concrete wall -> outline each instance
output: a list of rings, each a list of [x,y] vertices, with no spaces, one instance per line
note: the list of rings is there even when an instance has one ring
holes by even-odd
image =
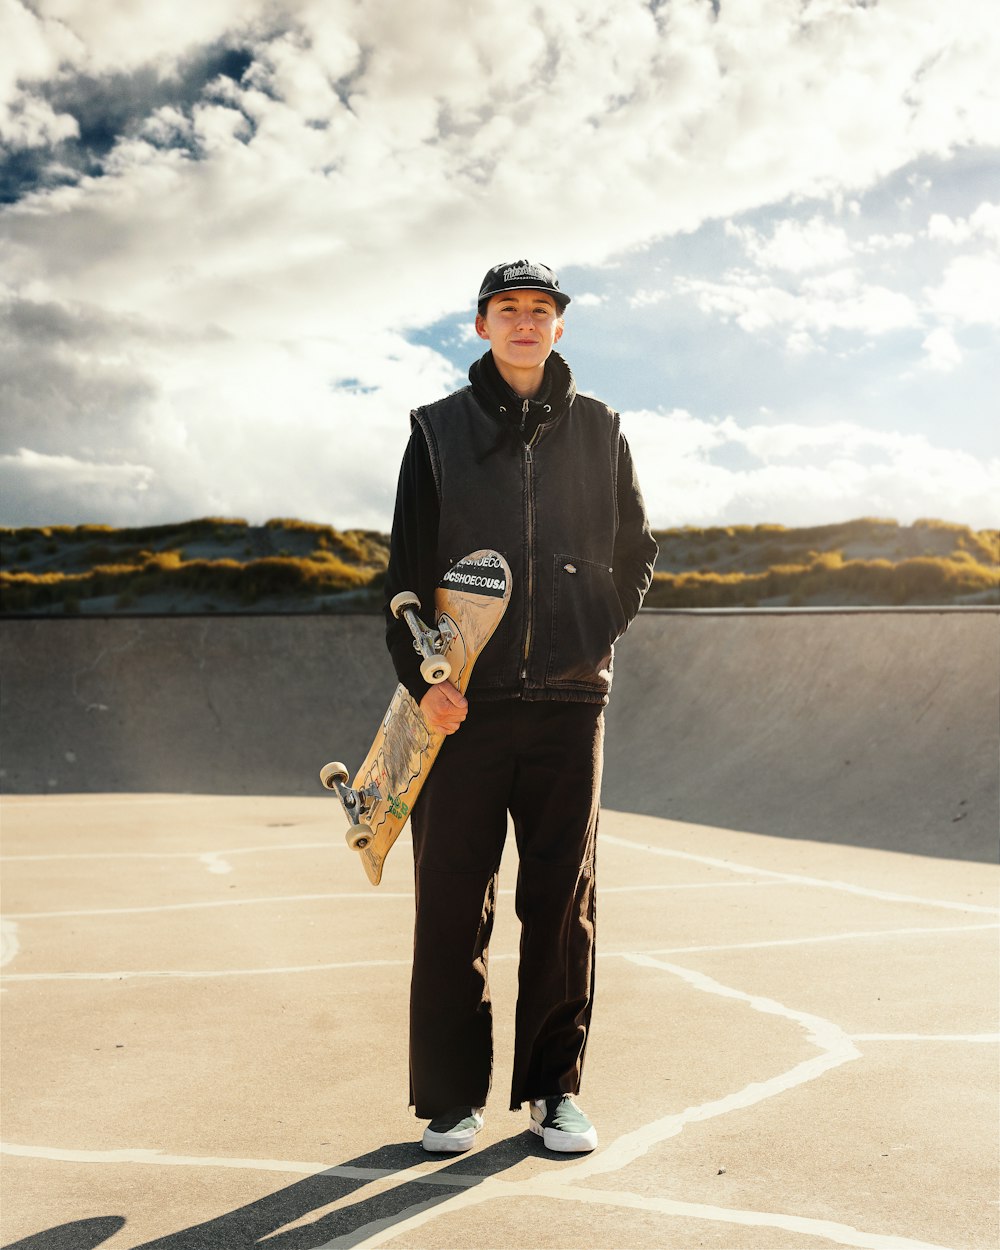
[[[643,613],[619,645],[614,695],[609,712],[604,803],[613,808],[775,835],[876,846],[965,859],[996,859],[1000,698],[1000,612],[943,610],[931,612]],[[317,771],[330,758],[359,763],[395,684],[383,643],[381,620],[371,617],[209,617],[11,620],[0,627],[0,782],[7,793],[150,792],[320,794]]]
[[[891,611],[830,613],[644,615],[621,644],[613,708],[609,710],[609,767],[604,800],[609,807],[761,833],[996,862],[1000,827],[1000,612],[950,611]]]
[[[375,617],[272,616],[10,620],[0,630],[2,785],[10,793],[134,791],[251,794],[319,794],[318,770],[333,754],[358,763],[370,745],[373,729],[396,684],[383,643],[381,622]]]

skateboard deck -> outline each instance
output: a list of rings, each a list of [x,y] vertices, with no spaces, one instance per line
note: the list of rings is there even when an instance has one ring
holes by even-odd
[[[358,851],[365,871],[373,886],[379,883],[386,857],[404,827],[447,734],[430,730],[415,700],[400,683],[395,692],[366,758],[348,787],[348,769],[338,761],[325,765],[320,774],[323,785],[336,793],[351,824],[345,836],[349,845]],[[424,655],[421,671],[431,684],[448,678],[464,694],[475,663],[505,613],[511,594],[511,573],[505,558],[493,550],[477,550],[450,567],[435,592],[435,628],[429,628],[415,615],[420,603],[413,594],[397,595],[392,604],[396,616],[405,616],[414,636],[416,649]]]

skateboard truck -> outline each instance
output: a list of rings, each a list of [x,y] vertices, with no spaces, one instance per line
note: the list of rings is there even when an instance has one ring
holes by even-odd
[[[324,766],[320,773],[320,781],[326,788],[336,792],[348,817],[351,826],[346,836],[349,845],[352,849],[363,850],[371,839],[371,830],[363,820],[373,803],[378,801],[382,797],[376,785],[372,783],[364,789],[358,790],[346,784],[349,778],[348,770],[343,763],[336,761]]]
[[[442,627],[437,629],[428,626],[417,614],[420,607],[420,600],[413,592],[405,591],[394,596],[389,605],[394,617],[404,619],[413,635],[415,650],[423,657],[420,667],[421,675],[428,685],[440,684],[451,676],[451,665],[443,654],[454,636],[446,620],[440,623]]]

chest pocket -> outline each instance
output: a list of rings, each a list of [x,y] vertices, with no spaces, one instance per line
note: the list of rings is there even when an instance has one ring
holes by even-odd
[[[625,629],[626,622],[614,583],[611,569],[608,565],[565,554],[556,554],[553,559],[551,636],[546,671],[546,683],[555,687],[562,686],[604,690],[610,682],[613,662],[613,644]]]

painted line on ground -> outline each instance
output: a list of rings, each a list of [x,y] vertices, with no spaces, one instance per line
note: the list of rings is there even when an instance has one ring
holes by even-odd
[[[546,1175],[522,1182],[458,1177],[450,1172],[434,1178],[418,1167],[395,1172],[374,1169],[331,1168],[297,1161],[225,1159],[167,1155],[151,1150],[72,1151],[7,1144],[0,1146],[1,1152],[40,1159],[80,1162],[155,1164],[172,1166],[225,1167],[343,1176],[356,1179],[443,1184],[460,1190],[406,1208],[393,1216],[372,1222],[324,1244],[324,1250],[347,1246],[375,1247],[396,1239],[438,1217],[500,1198],[553,1198],[642,1210],[673,1216],[746,1226],[777,1228],[863,1250],[947,1250],[901,1236],[865,1232],[837,1222],[785,1214],[735,1210],[579,1187],[576,1182],[621,1171],[660,1143],[682,1132],[685,1127],[752,1106],[819,1078],[829,1071],[863,1056],[850,1037],[832,1021],[723,984],[706,975],[649,955],[634,952],[625,957],[637,966],[676,975],[695,990],[745,1004],[753,1010],[784,1019],[805,1030],[808,1041],[822,1053],[764,1081],[756,1081],[722,1097],[657,1120],[620,1137],[605,1150],[559,1172],[557,1180]]]
[[[453,1157],[399,1170],[367,1168],[290,1160],[179,1155],[148,1149],[77,1150],[0,1142],[0,1155],[37,1160],[97,1166],[143,1165],[271,1172],[317,1177],[326,1176],[372,1183],[389,1182],[399,1186],[415,1183],[474,1193],[474,1203],[462,1203],[454,1195],[442,1195],[408,1208],[405,1222],[397,1215],[379,1220],[327,1242],[316,1250],[330,1250],[350,1246],[377,1246],[427,1222],[421,1218],[447,1201],[449,1211],[498,1198],[547,1198],[652,1212],[674,1217],[784,1230],[832,1240],[837,1244],[868,1250],[949,1250],[942,1246],[897,1236],[867,1233],[840,1223],[784,1214],[737,1210],[638,1195],[628,1192],[606,1191],[577,1187],[543,1176],[521,1183],[452,1172]]]
[[[538,1188],[544,1196],[659,1213],[667,1216],[750,1227],[770,1228],[831,1241],[839,1245],[867,1250],[951,1250],[951,1248],[898,1235],[867,1232],[839,1222],[780,1213],[740,1210],[626,1193],[569,1187],[553,1184]]]
[[[908,1033],[898,1034],[851,1034],[852,1040],[858,1042],[922,1042],[933,1043],[942,1042],[995,1044],[1000,1043],[1000,1033],[968,1034],[941,1034],[937,1035]]]
[[[274,1172],[313,1176],[322,1175],[373,1182],[391,1179],[406,1183],[413,1181],[457,1187],[477,1184],[481,1178],[470,1176],[445,1179],[425,1170],[428,1166],[442,1167],[454,1161],[452,1156],[399,1170],[346,1166],[330,1166],[327,1162],[172,1154],[157,1149],[139,1148],[124,1148],[105,1150],[82,1150],[0,1142],[0,1155],[56,1162],[66,1162],[90,1165],[151,1165],[173,1167],[191,1167]]]
[[[18,926],[13,920],[5,918],[0,921],[0,967],[9,965],[18,954],[20,949]]]
[[[89,909],[9,914],[11,919],[22,920],[99,917],[162,913],[255,905],[271,905],[297,902],[334,901],[374,898],[382,900],[413,899],[413,892],[354,892],[349,891],[283,896],[268,896],[243,899],[221,899],[140,907]]]
[[[320,842],[266,845],[218,849],[209,851],[133,852],[98,852],[59,854],[0,855],[0,864],[17,863],[129,861],[190,860],[205,863],[213,872],[230,871],[228,867],[221,869],[212,866],[216,863],[224,863],[231,856],[306,850],[349,850],[345,843]],[[602,894],[626,893],[650,891],[689,890],[727,888],[759,888],[780,886],[787,883],[779,880],[752,882],[741,880],[727,881],[706,881],[612,886],[604,885],[599,887]],[[501,895],[515,895],[513,888],[499,891]],[[370,897],[368,892],[360,892],[357,897]]]
[[[709,944],[696,946],[665,948],[644,952],[653,955],[677,955],[805,946],[832,942],[869,940],[881,938],[980,932],[1000,930],[1000,921],[965,925],[914,926],[896,929],[853,931],[824,935],[723,944]]]
[[[8,913],[11,919],[24,920],[99,917],[122,915],[149,914],[239,906],[268,905],[307,901],[337,901],[366,899],[387,900],[413,899],[413,890],[394,892],[370,889],[366,890],[283,896],[261,896],[242,899],[230,898],[131,907]],[[709,883],[690,883],[604,887],[599,890],[603,894],[654,892],[670,892],[676,890],[734,888],[754,889],[785,884],[779,881],[755,882],[729,881]],[[517,892],[513,889],[500,889],[498,895],[512,897]],[[210,868],[210,872],[227,872],[229,868]]]
[[[666,972],[702,992],[745,1004],[754,1011],[783,1018],[806,1032],[806,1039],[822,1053],[764,1081],[756,1081],[720,1098],[659,1119],[618,1138],[608,1149],[577,1164],[564,1173],[564,1179],[578,1180],[623,1169],[662,1142],[681,1133],[688,1124],[715,1118],[762,1102],[817,1079],[830,1070],[861,1058],[861,1053],[843,1028],[826,1018],[792,1008],[773,999],[748,993],[723,984],[705,974],[650,955],[636,954],[628,958],[640,967]]]
[[[194,800],[198,802],[229,803],[234,801],[260,802],[260,796],[249,795],[189,794],[173,794],[155,795],[143,794],[129,795],[110,792],[100,793],[89,792],[67,797],[41,794],[22,799],[1,798],[0,803],[1,807],[46,807],[101,808],[105,806],[137,806],[171,804],[188,804]]]
[[[995,915],[1000,915],[1000,906],[990,906],[921,897],[861,886],[848,882],[789,873],[742,864],[737,862],[659,847],[603,833],[600,838],[609,844],[628,849],[638,850],[664,857],[690,861],[736,873],[758,875],[789,883],[830,889],[888,902],[896,902]]]
[[[340,961],[317,964],[250,968],[175,970],[132,970],[14,973],[2,974],[0,981],[19,982],[44,981],[107,981],[141,979],[187,979],[302,974],[382,967],[410,967],[412,959],[408,957],[400,959]],[[844,933],[767,941],[651,949],[647,951],[597,951],[597,958],[634,960],[638,956],[662,957],[709,953],[722,953],[776,947],[792,947],[848,941],[978,932],[1000,928],[1000,923],[958,926],[933,926]],[[490,963],[505,962],[518,958],[516,953],[490,953]]]
[[[943,1247],[897,1235],[866,1232],[839,1222],[786,1214],[736,1210],[641,1196],[632,1193],[581,1188],[578,1183],[597,1175],[617,1174],[658,1144],[682,1132],[684,1127],[749,1107],[816,1079],[833,1069],[863,1057],[849,1036],[834,1022],[722,984],[698,972],[647,956],[635,955],[630,958],[641,967],[665,971],[681,978],[696,990],[745,1003],[754,1010],[781,1017],[806,1030],[808,1040],[823,1053],[765,1081],[754,1082],[726,1096],[658,1120],[617,1138],[607,1149],[559,1172],[558,1181],[546,1176],[519,1183],[487,1179],[474,1188],[416,1204],[392,1216],[371,1222],[323,1244],[318,1250],[336,1250],[350,1246],[377,1247],[403,1237],[445,1213],[450,1214],[500,1198],[554,1198],[655,1212],[669,1216],[752,1227],[770,1227],[866,1250],[949,1250]]]
[[[954,1250],[950,1247],[898,1235],[867,1232],[843,1223],[787,1214],[732,1209],[659,1198],[647,1198],[634,1193],[596,1190],[569,1186],[541,1177],[519,1183],[490,1177],[451,1196],[439,1195],[415,1205],[398,1214],[375,1221],[323,1243],[315,1250],[345,1250],[349,1247],[376,1248],[411,1233],[443,1214],[450,1214],[498,1199],[553,1199],[661,1214],[665,1216],[748,1227],[769,1228],[817,1238],[859,1250]]]
[[[620,893],[665,892],[680,890],[693,890],[735,888],[756,889],[785,886],[783,881],[763,881],[757,882],[736,880],[732,881],[674,883],[613,886],[598,885],[597,890],[601,896]],[[515,895],[515,890],[501,890],[501,894]]]
[[[60,854],[47,854],[7,855],[0,856],[0,863],[123,860],[179,860],[188,859],[201,860],[207,857],[238,855],[312,849],[320,850],[339,849],[335,841],[314,843],[269,844],[247,847],[224,848],[208,851],[87,852]],[[349,849],[344,842],[343,850]]]
[[[412,958],[392,960],[370,960],[348,961],[325,964],[246,969],[182,970],[156,970],[3,974],[0,978],[1,982],[112,981],[150,979],[154,980],[173,979],[209,979],[248,976],[283,975],[385,967],[411,967]],[[490,960],[515,958],[512,956],[493,956]]]

